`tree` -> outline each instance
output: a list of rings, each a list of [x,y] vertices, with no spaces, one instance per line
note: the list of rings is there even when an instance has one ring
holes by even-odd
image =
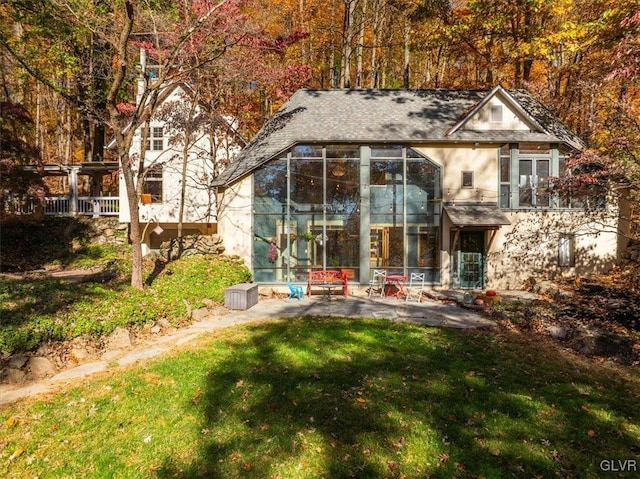
[[[33,121],[24,107],[19,104],[3,101],[0,105],[0,215],[10,214],[18,211],[22,202],[29,193],[43,195],[45,187],[40,176],[33,171],[25,171],[23,166],[30,165],[41,166],[40,154],[39,150],[33,146],[33,142],[30,138],[33,133]],[[10,191],[10,196],[5,194]]]

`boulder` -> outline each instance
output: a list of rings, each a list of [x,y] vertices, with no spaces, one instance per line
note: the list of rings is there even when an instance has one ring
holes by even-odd
[[[43,357],[35,356],[29,359],[27,364],[27,368],[30,374],[34,378],[43,378],[54,375],[57,371],[55,365],[48,359]]]
[[[131,339],[130,334],[128,330],[124,328],[116,328],[112,334],[107,338],[107,342],[108,348],[113,349],[125,349],[131,347]]]

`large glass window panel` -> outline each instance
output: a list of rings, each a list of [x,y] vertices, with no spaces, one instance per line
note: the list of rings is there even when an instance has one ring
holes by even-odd
[[[507,156],[500,156],[500,182],[504,183],[508,183],[510,180],[510,158],[507,154]]]
[[[403,196],[404,192],[403,183],[403,164],[402,160],[374,160],[372,159],[370,163],[371,178],[370,199],[370,204],[372,221],[381,222],[396,224],[402,223],[403,205]]]
[[[532,191],[533,160],[520,160],[519,162],[519,202],[520,206],[533,206]]]
[[[321,158],[323,157],[322,153],[323,149],[321,146],[313,145],[298,145],[292,149],[291,154],[293,158]]]
[[[549,160],[536,160],[536,175],[535,179],[536,195],[536,206],[541,207],[548,207],[550,204],[549,183],[550,169],[550,164]]]
[[[287,158],[282,158],[271,162],[256,171],[254,175],[254,218],[253,222],[254,244],[254,256],[253,263],[255,280],[261,282],[279,281],[283,279],[286,263],[283,248],[286,249],[286,243],[282,243],[282,227],[285,223],[287,214],[286,208],[287,192]]]
[[[291,177],[290,195],[292,207],[292,213],[296,213],[308,211],[314,206],[317,211],[322,211],[324,182],[323,175],[323,163],[322,159],[300,159],[292,158],[290,165]]]
[[[254,211],[258,213],[281,213],[286,204],[287,192],[287,160],[284,158],[273,161],[256,171],[254,175]]]
[[[500,185],[500,208],[507,209],[511,207],[510,200],[511,202],[511,192],[510,185],[508,184],[504,184]]]
[[[425,221],[433,221],[433,216],[439,213],[439,206],[435,199],[441,197],[440,172],[440,168],[425,158],[419,159],[407,159],[407,180],[406,203],[407,215],[426,215],[429,219]],[[425,223],[424,216],[420,222]]]
[[[327,267],[348,269],[351,277],[357,280],[360,260],[359,254],[360,242],[360,170],[359,149],[351,147],[327,147],[326,180],[326,218],[327,224],[326,233],[327,237],[326,250],[326,257]],[[331,157],[343,158],[337,159]]]
[[[403,159],[403,149],[401,145],[392,145],[390,146],[379,146],[371,147],[371,158],[396,158]]]

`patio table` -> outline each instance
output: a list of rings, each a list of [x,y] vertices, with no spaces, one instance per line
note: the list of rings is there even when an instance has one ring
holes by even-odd
[[[340,281],[336,281],[334,282],[327,282],[319,284],[318,285],[319,287],[324,289],[327,293],[327,298],[330,302],[331,301],[332,291],[336,288],[342,288],[344,285],[344,283]]]
[[[405,285],[407,277],[403,275],[397,274],[388,274],[385,279],[384,291],[385,297],[391,295],[397,298],[406,296]],[[394,292],[390,292],[395,288],[397,290]]]

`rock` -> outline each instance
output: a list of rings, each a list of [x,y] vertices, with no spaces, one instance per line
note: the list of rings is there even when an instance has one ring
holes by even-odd
[[[165,318],[162,318],[157,321],[157,324],[164,329],[168,329],[172,327],[171,323]]]
[[[27,364],[27,368],[29,371],[31,376],[35,378],[42,378],[53,375],[57,372],[55,365],[47,358],[35,356],[30,358]]]
[[[193,311],[191,316],[194,321],[200,321],[207,318],[210,314],[208,308],[204,307],[203,308],[199,308]]]
[[[216,302],[208,298],[204,298],[203,297],[202,302],[208,309],[214,309],[216,306]]]
[[[69,356],[69,360],[77,363],[81,362],[85,360],[90,356],[88,352],[85,348],[79,347],[74,347],[70,352]]]
[[[150,332],[153,334],[159,334],[161,331],[161,327],[157,324],[150,328]]]
[[[11,357],[9,361],[9,368],[18,370],[23,368],[26,364],[29,358],[23,355],[16,355]]]
[[[558,285],[550,281],[541,281],[536,283],[533,287],[533,292],[537,294],[544,295],[554,296],[558,293],[559,289]]]
[[[551,337],[557,340],[563,340],[567,338],[568,334],[568,330],[565,328],[561,326],[553,325],[555,326],[549,326],[547,329]]]
[[[26,380],[26,374],[24,371],[16,369],[8,369],[6,377],[5,382],[12,384],[23,384]]]
[[[131,341],[130,334],[128,330],[123,328],[116,328],[116,330],[108,337],[107,342],[108,347],[112,349],[125,349],[131,347]]]

